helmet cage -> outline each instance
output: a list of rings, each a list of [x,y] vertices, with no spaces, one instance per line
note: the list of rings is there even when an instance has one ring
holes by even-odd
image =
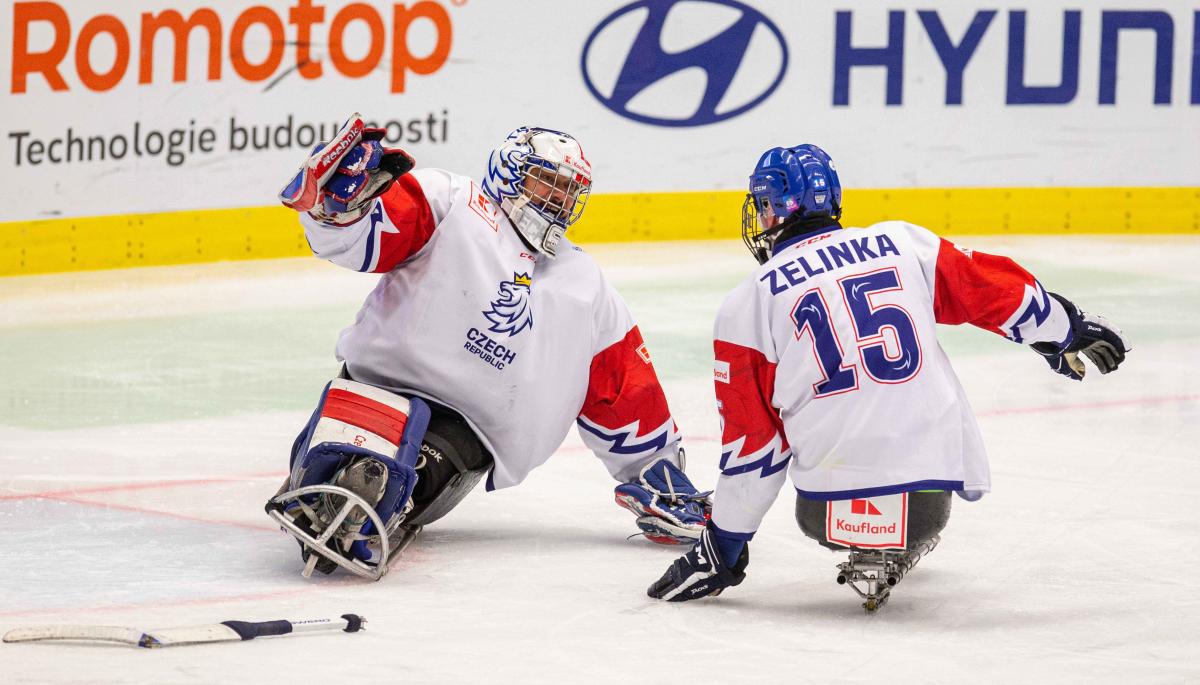
[[[758,207],[758,201],[753,194],[747,194],[742,209],[742,235],[744,244],[760,264],[765,263],[770,257],[775,238],[782,229],[775,221],[776,217],[768,200],[763,200],[764,208],[760,211]]]
[[[521,196],[530,207],[552,223],[566,228],[576,222],[581,216],[590,192],[590,175],[586,175],[577,169],[562,163],[557,164],[538,156],[530,155],[524,171]]]
[[[782,230],[785,221],[824,217],[837,221],[841,216],[841,186],[835,166],[829,155],[817,146],[805,144],[790,148],[772,148],[763,154],[750,177],[749,191],[742,209],[742,231],[744,243],[760,264],[768,260],[775,242]]]
[[[482,188],[501,208],[527,243],[536,250],[551,257],[556,256],[557,246],[569,226],[579,219],[586,205],[591,183],[591,169],[577,141],[569,135],[552,129],[522,127],[512,132],[489,159],[488,172]]]

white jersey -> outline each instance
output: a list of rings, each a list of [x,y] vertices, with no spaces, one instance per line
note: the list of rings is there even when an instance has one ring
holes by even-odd
[[[459,412],[469,423],[495,459],[488,490],[518,484],[557,449],[575,421],[583,438],[617,480],[635,479],[643,465],[674,451],[680,438],[640,334],[627,307],[590,257],[564,239],[554,260],[535,253],[522,242],[506,217],[470,178],[436,169],[418,169],[400,178],[357,223],[341,227],[322,224],[305,215],[301,219],[315,255],[354,270],[384,273],[350,327],[342,332],[335,351],[353,379],[400,393],[425,397]]]
[[[964,250],[918,226],[893,220],[864,228],[826,230],[777,244],[771,257],[725,299],[714,327],[715,388],[723,423],[722,472],[714,498],[713,522],[723,531],[749,539],[776,497],[787,471],[799,493],[807,499],[839,500],[929,489],[960,491],[972,498],[990,489],[989,466],[978,426],[963,389],[936,337],[935,323],[971,323],[1020,342],[1065,342],[1071,334],[1066,310],[1027,272],[1010,259]]]

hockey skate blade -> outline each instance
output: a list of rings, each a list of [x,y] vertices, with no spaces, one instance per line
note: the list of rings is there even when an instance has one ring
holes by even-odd
[[[393,551],[388,561],[389,565],[401,556],[408,547],[416,538],[419,533],[423,530],[423,526],[417,526],[408,528],[402,527],[402,533],[394,544]]]

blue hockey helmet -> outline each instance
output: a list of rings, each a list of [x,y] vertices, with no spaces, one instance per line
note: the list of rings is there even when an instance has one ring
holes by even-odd
[[[841,216],[842,191],[835,164],[827,153],[816,145],[803,144],[789,148],[779,147],[772,148],[763,153],[749,178],[749,191],[743,206],[743,238],[748,248],[761,264],[770,257],[771,248],[784,220],[794,216],[798,219],[826,217],[836,222]]]

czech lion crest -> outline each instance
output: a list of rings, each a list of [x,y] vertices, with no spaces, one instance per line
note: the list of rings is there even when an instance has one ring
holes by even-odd
[[[504,333],[513,336],[525,329],[532,327],[532,314],[529,305],[531,278],[527,273],[515,273],[512,281],[503,281],[499,284],[498,293],[499,297],[490,303],[490,309],[482,312],[491,324],[488,330],[494,333]]]

